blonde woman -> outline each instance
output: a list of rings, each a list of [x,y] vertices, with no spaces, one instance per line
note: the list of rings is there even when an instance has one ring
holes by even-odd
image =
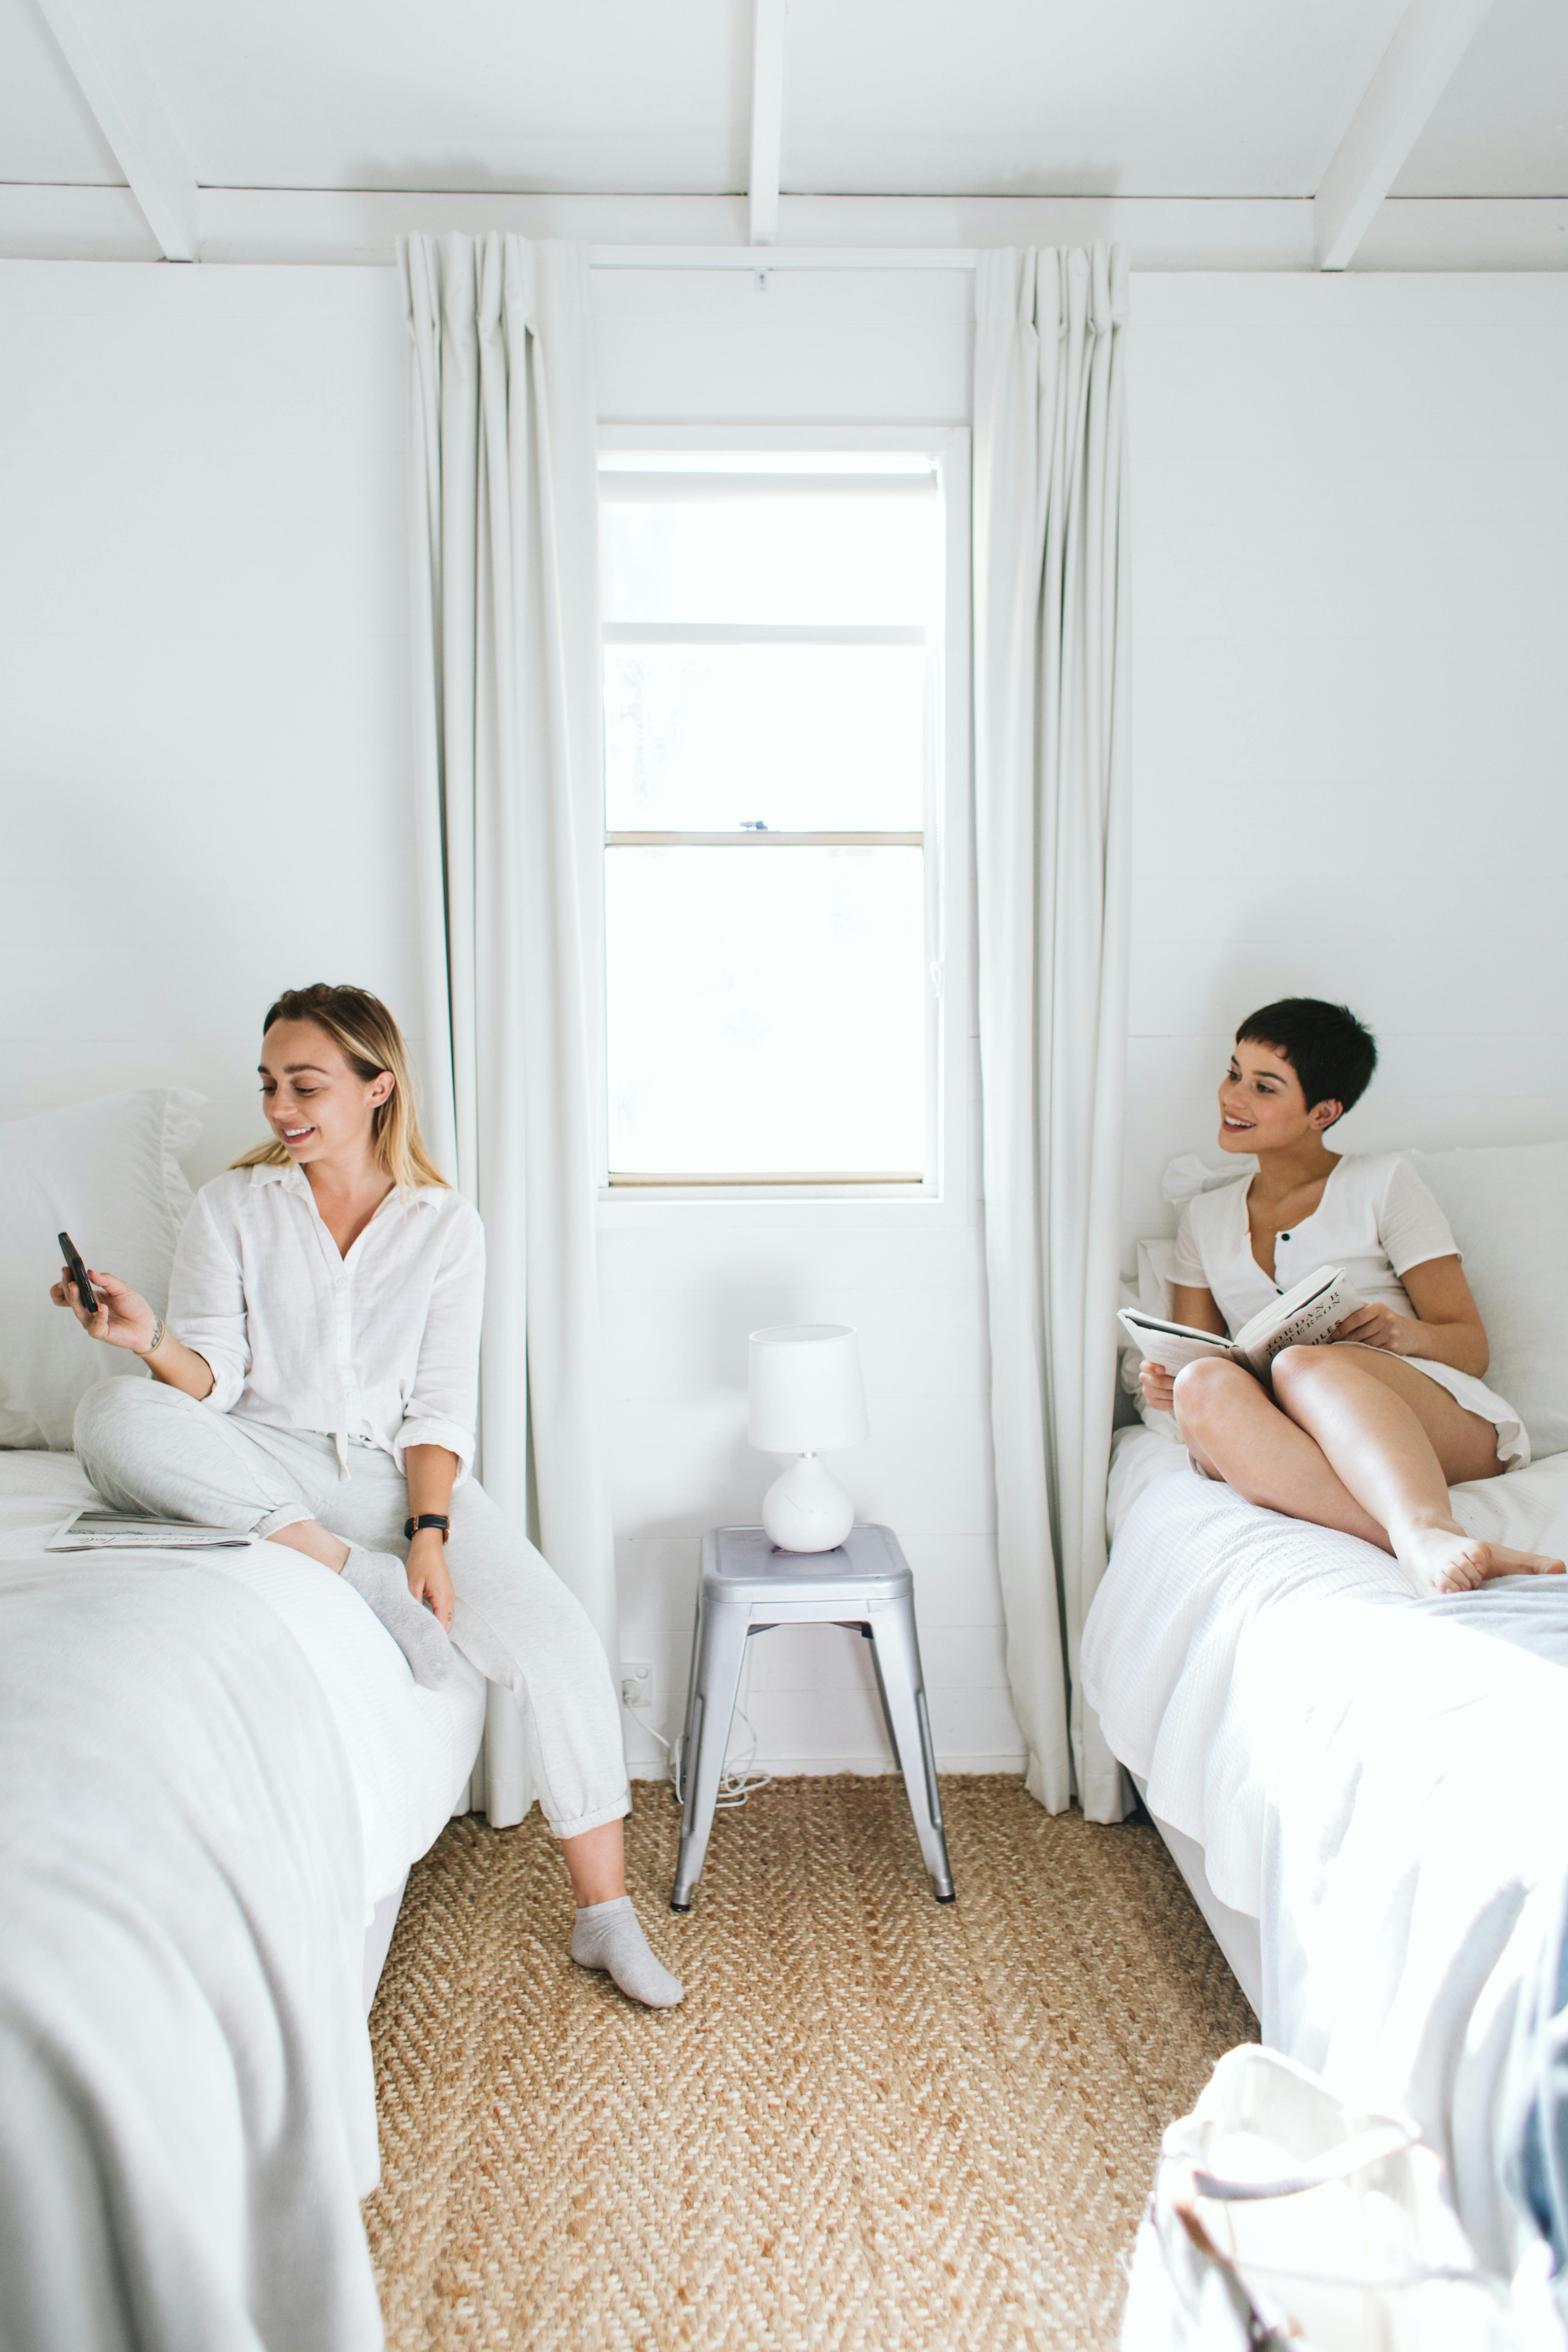
[[[367,991],[323,984],[285,992],[267,1013],[260,1064],[261,1098],[273,1137],[201,1190],[176,1249],[166,1323],[112,1273],[89,1270],[100,1305],[89,1316],[67,1272],[50,1293],[98,1340],[138,1354],[152,1381],[105,1380],[85,1396],[76,1420],[75,1446],[86,1474],[110,1507],[217,1525],[299,1551],[351,1584],[398,1644],[418,1683],[437,1687],[450,1668],[450,1643],[520,1701],[531,1767],[577,1895],[573,1958],[650,2008],[673,2006],[682,1990],[651,1953],[625,1890],[622,1822],[630,1808],[616,1697],[601,1646],[577,1601],[472,1478],[485,1239],[478,1214],[434,1168],[421,1143],[404,1043],[390,1012]]]

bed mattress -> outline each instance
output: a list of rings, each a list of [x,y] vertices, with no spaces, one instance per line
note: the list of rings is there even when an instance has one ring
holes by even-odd
[[[1110,1493],[1110,1560],[1084,1632],[1082,1683],[1113,1751],[1146,1790],[1149,1810],[1197,1848],[1214,1897],[1259,1926],[1263,2036],[1368,2104],[1406,2109],[1449,2160],[1460,2214],[1484,2260],[1508,2270],[1519,2250],[1519,2222],[1501,2188],[1508,2083],[1520,2009],[1568,1862],[1568,1579],[1503,1579],[1475,1593],[1417,1601],[1393,1559],[1356,1539],[1262,1511],[1193,1473],[1170,1440],[1139,1429],[1119,1438]],[[1454,1490],[1456,1513],[1472,1531],[1535,1550],[1568,1546],[1568,1456],[1555,1455],[1504,1477]]]
[[[455,1654],[453,1674],[440,1693],[416,1686],[396,1646],[357,1596],[311,1562],[274,1543],[205,1553],[158,1552],[111,1555],[120,1563],[142,1557],[177,1565],[192,1575],[221,1575],[247,1588],[282,1621],[305,1654],[328,1699],[358,1801],[363,1850],[365,1919],[399,1889],[411,1864],[427,1850],[465,1797],[484,1724],[486,1685],[475,1667]],[[72,1454],[0,1450],[0,1573],[44,1557],[80,1561],[94,1555],[47,1555],[47,1536],[77,1507],[96,1498]]]

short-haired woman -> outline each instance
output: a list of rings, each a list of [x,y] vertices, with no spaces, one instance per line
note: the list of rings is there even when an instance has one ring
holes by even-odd
[[[95,1339],[138,1354],[153,1380],[105,1380],[85,1396],[75,1422],[75,1448],[88,1476],[110,1507],[210,1523],[286,1546],[344,1577],[386,1628],[421,1684],[438,1687],[450,1667],[450,1641],[489,1679],[511,1688],[521,1706],[529,1765],[577,1894],[573,1957],[650,2008],[673,2006],[682,1990],[650,1951],[625,1890],[623,1819],[630,1808],[617,1703],[604,1651],[576,1600],[468,1474],[473,1455],[485,1243],[478,1213],[437,1171],[422,1146],[404,1043],[390,1012],[364,990],[322,984],[284,993],[266,1014],[260,1066],[262,1101],[273,1137],[200,1191],[176,1250],[166,1323],[113,1274],[91,1270],[100,1305],[89,1316],[67,1272],[51,1291]]]
[[[1449,1485],[1491,1477],[1529,1462],[1529,1438],[1516,1412],[1484,1384],[1489,1345],[1450,1230],[1430,1191],[1399,1155],[1334,1155],[1323,1138],[1366,1089],[1377,1060],[1373,1038],[1346,1007],[1298,997],[1263,1007],[1242,1023],[1219,1094],[1221,1150],[1256,1157],[1258,1172],[1195,1196],[1182,1213],[1175,1254],[1174,1318],[1215,1334],[1233,1334],[1274,1297],[1323,1265],[1344,1265],[1364,1303],[1321,1346],[1287,1348],[1273,1360],[1271,1391],[1238,1364],[1215,1358],[1187,1365],[1174,1377],[1146,1362],[1141,1381],[1152,1407],[1173,1412],[1196,1467],[1264,1507],[1352,1534],[1395,1554],[1420,1594],[1470,1590],[1492,1576],[1563,1572],[1563,1560],[1484,1542],[1467,1534],[1451,1512]]]

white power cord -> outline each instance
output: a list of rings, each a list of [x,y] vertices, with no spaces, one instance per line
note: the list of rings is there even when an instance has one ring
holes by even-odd
[[[733,1715],[749,1734],[750,1746],[742,1762],[731,1762],[728,1756],[720,1780],[715,1809],[738,1809],[745,1804],[750,1795],[771,1783],[773,1776],[767,1769],[756,1767],[757,1734],[746,1709],[750,1696],[752,1649],[748,1642],[741,1687]],[[683,1735],[670,1742],[637,1710],[631,1709],[623,1695],[622,1705],[626,1714],[653,1738],[664,1752],[667,1764],[666,1776],[679,1801]]]

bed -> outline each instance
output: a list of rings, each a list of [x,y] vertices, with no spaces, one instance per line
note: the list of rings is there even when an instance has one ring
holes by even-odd
[[[356,1596],[310,1562],[272,1544],[194,1556],[190,1553],[49,1554],[47,1537],[90,1491],[71,1455],[0,1454],[0,2336],[14,2352],[102,2352],[132,2342],[210,2352],[264,2345],[300,2352],[369,2352],[383,2337],[358,2205],[378,2179],[377,2139],[366,2016],[409,1867],[468,1797],[485,1717],[486,1685],[462,1660],[442,1693],[418,1690],[395,1645]]]
[[[0,1128],[0,2339],[13,2352],[121,2352],[132,2344],[191,2352],[372,2352],[384,2339],[358,2203],[377,2180],[377,2136],[366,2018],[409,1869],[453,1813],[479,1803],[502,1824],[527,1811],[516,1709],[460,1657],[441,1693],[419,1690],[394,1643],[353,1591],[288,1548],[264,1543],[207,1552],[50,1553],[48,1537],[91,1492],[68,1444],[74,1402],[108,1356],[46,1303],[53,1232],[63,1224],[158,1304],[188,1192],[177,1161],[195,1136],[194,1106],[164,1089],[145,1091]]]
[[[1535,2234],[1506,2185],[1527,2063],[1527,2016],[1568,1870],[1568,1579],[1506,1579],[1468,1595],[1418,1601],[1391,1558],[1357,1539],[1260,1510],[1190,1470],[1183,1448],[1155,1427],[1118,1432],[1108,1493],[1109,1566],[1087,1622],[1080,1658],[1084,1692],[1171,1849],[1260,2020],[1263,2037],[1367,2106],[1409,2112],[1447,2162],[1456,2206],[1483,2263],[1510,2275]],[[1508,1380],[1537,1445],[1527,1469],[1454,1491],[1456,1514],[1470,1531],[1523,1548],[1568,1555],[1568,1370],[1552,1291],[1562,1280],[1501,1168],[1461,1167],[1445,1202]],[[1539,1192],[1555,1223],[1568,1149],[1543,1145],[1550,1180]],[[1423,1155],[1423,1175],[1440,1160],[1518,1163],[1527,1153]],[[1523,1318],[1499,1286],[1534,1265]],[[1511,1277],[1485,1220],[1508,1220]]]

